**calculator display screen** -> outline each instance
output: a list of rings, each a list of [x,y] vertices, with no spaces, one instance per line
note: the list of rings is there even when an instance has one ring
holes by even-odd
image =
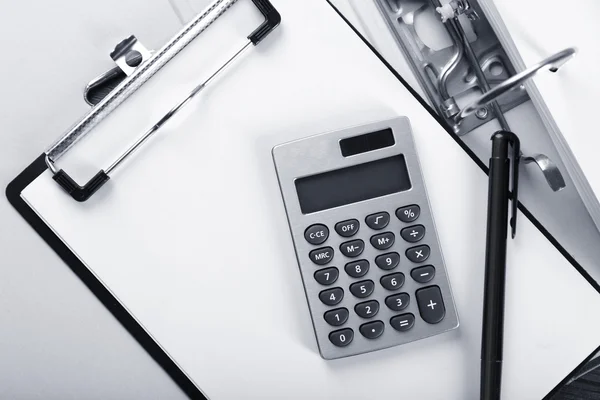
[[[302,213],[307,214],[362,201],[387,195],[408,190],[412,187],[404,155],[399,155],[391,157],[306,177],[300,178],[295,181],[296,188]]]

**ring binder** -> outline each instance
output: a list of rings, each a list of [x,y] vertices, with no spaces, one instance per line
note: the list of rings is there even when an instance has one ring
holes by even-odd
[[[238,51],[210,76],[196,87],[145,133],[107,168],[98,172],[90,181],[81,186],[63,170],[56,167],[55,162],[79,140],[89,132],[121,104],[199,35],[203,32],[238,0],[215,0],[204,12],[200,14],[160,50],[153,55],[133,36],[119,43],[110,56],[127,76],[111,93],[100,101],[87,115],[45,152],[45,161],[56,182],[76,201],[85,202],[110,179],[110,173],[143,144],[172,117],[245,51],[252,46],[256,46],[280,24],[281,16],[268,0],[251,0],[265,18],[264,22],[247,37],[248,41]],[[103,80],[106,74],[97,79],[96,83]],[[86,100],[91,83],[86,92]],[[114,70],[107,73],[114,74]]]
[[[515,78],[517,73],[507,53],[477,1],[453,0],[443,5],[439,0],[423,0],[416,2],[401,0],[376,0],[377,5],[397,43],[401,47],[429,101],[458,136],[464,136],[496,118],[502,130],[513,131],[505,115],[531,99],[524,87],[519,90],[505,91],[502,99],[497,99],[498,90],[502,89],[502,83]],[[417,27],[418,19],[428,13],[435,14],[445,29],[448,38],[452,42],[452,46],[437,50],[420,36]],[[548,156],[536,152],[535,156],[523,156],[523,158],[535,163],[540,169],[547,183],[553,191],[561,190],[565,181],[559,168]],[[478,91],[487,96],[474,103],[467,101],[474,91]],[[467,31],[460,20],[466,17],[472,28],[472,32]],[[467,113],[459,104],[466,101],[472,105]],[[456,123],[458,117],[461,124]],[[497,130],[492,129],[490,135]]]

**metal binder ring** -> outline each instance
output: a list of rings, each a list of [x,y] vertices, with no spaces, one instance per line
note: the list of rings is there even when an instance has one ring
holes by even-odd
[[[475,101],[462,109],[455,119],[455,122],[458,124],[468,116],[474,113],[481,108],[496,100],[503,94],[520,86],[535,75],[541,70],[549,66],[550,72],[555,72],[576,54],[576,48],[568,48],[549,57],[506,80],[491,90],[485,93]]]

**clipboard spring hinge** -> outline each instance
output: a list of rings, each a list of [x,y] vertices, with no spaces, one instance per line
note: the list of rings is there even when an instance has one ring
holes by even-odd
[[[281,18],[279,13],[268,0],[251,0],[265,18],[263,23],[247,37],[248,41],[230,58],[210,76],[194,88],[191,92],[164,115],[107,168],[100,171],[88,182],[82,186],[64,171],[55,167],[55,161],[75,143],[122,103],[170,60],[234,4],[238,0],[216,0],[181,32],[158,52],[153,55],[133,36],[121,42],[111,54],[111,57],[128,77],[122,82],[105,98],[94,107],[91,112],[45,153],[45,161],[55,180],[74,200],[81,202],[86,201],[106,183],[110,180],[110,174],[115,169],[141,146],[191,100],[243,53],[252,46],[256,46],[280,24]]]

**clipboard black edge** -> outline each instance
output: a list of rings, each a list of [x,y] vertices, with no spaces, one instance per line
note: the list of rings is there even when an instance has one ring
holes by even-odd
[[[45,154],[42,154],[13,180],[6,188],[6,196],[9,202],[26,221],[69,267],[98,299],[145,350],[161,367],[184,393],[192,399],[208,400],[185,373],[184,373],[93,274],[28,205],[21,196],[22,191],[46,170]],[[421,97],[347,19],[330,0],[326,0],[331,7],[373,53],[440,125],[480,168],[487,176],[489,169],[459,138]],[[562,246],[531,213],[520,201],[517,207],[590,284],[600,294],[600,286],[570,254]],[[542,400],[550,400],[600,349],[600,345],[553,389]]]
[[[386,67],[402,84],[411,94],[427,111],[480,168],[487,175],[489,175],[489,169],[475,154],[452,130],[445,122],[387,61],[375,48],[350,22],[338,9],[330,0],[326,0],[333,9],[361,40]],[[518,208],[525,216],[561,254],[584,278],[600,295],[600,285],[589,274],[575,259],[533,215],[519,200]],[[569,374],[542,399],[549,400],[568,382],[573,378],[583,365],[591,359],[594,355],[600,351],[600,345],[587,357]]]
[[[191,399],[208,400],[192,381],[117,300],[110,292],[78,258],[46,224],[26,202],[21,196],[24,189],[48,169],[45,160],[45,154],[42,154],[13,180],[6,188],[6,196],[9,202],[16,210],[38,234],[70,268],[75,274],[143,348],[161,367],[182,391]]]

